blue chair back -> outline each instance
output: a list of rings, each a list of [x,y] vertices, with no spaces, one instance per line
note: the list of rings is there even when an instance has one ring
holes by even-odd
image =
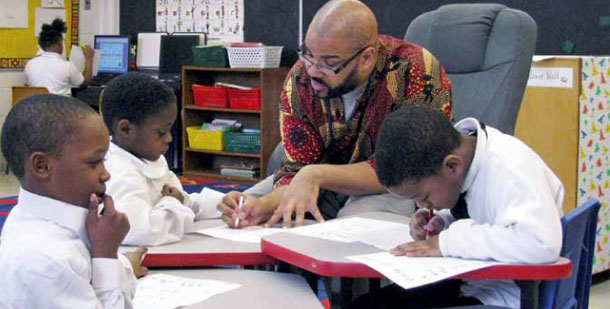
[[[566,215],[561,219],[563,232],[563,240],[561,256],[570,259],[573,265],[572,275],[568,279],[553,281],[546,281],[541,284],[540,297],[540,308],[553,309],[588,309],[589,295],[592,277],[592,266],[595,241],[598,212],[601,206],[599,201],[595,199],[590,199]]]

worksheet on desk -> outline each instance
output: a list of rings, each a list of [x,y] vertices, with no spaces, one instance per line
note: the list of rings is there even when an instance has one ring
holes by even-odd
[[[400,244],[412,241],[408,225],[389,221],[356,217],[337,220],[333,220],[318,224],[295,228],[288,230],[289,233],[320,238],[333,241],[346,242],[352,242],[359,241],[374,246],[383,250],[390,250]]]
[[[240,284],[216,280],[200,279],[194,279],[164,274],[155,274],[146,276],[139,280],[132,306],[136,309],[171,309],[194,304],[216,295],[230,291],[241,286]]]
[[[238,241],[252,243],[260,243],[263,236],[270,235],[279,232],[286,231],[281,228],[266,228],[262,226],[252,226],[239,229],[230,228],[226,224],[221,226],[214,227],[198,230],[194,232],[217,238],[229,240],[234,241]]]
[[[467,272],[500,264],[494,261],[472,260],[448,257],[415,257],[395,256],[388,252],[379,252],[379,253],[351,256],[347,257],[347,259],[362,263],[372,268],[405,289],[412,288],[428,284],[452,277]]]

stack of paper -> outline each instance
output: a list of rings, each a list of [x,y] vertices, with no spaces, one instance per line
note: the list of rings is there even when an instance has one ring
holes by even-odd
[[[172,309],[197,303],[218,294],[227,292],[241,286],[240,284],[233,283],[215,280],[199,279],[193,279],[163,274],[155,274],[146,276],[139,280],[133,303],[134,309]]]
[[[395,256],[388,252],[379,252],[379,253],[351,256],[347,257],[348,259],[365,264],[379,272],[403,288],[407,289],[431,283],[445,279],[464,273],[475,270],[492,266],[499,264],[498,262],[490,261],[474,260],[446,257],[415,257]]]

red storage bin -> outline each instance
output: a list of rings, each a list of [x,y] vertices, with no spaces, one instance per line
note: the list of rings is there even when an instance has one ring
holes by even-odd
[[[229,107],[228,96],[226,87],[215,86],[192,85],[193,94],[195,105],[200,106],[225,108]]]
[[[237,89],[233,88],[229,88],[228,91],[230,106],[233,109],[239,109],[260,110],[261,106],[260,88],[256,88],[245,90]]]

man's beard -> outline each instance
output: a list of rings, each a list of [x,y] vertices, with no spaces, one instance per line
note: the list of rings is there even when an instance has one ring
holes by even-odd
[[[312,94],[316,97],[320,99],[330,99],[334,98],[339,97],[356,89],[359,85],[355,74],[352,70],[348,76],[346,80],[342,84],[332,88],[322,80],[318,78],[311,78],[312,80],[324,85],[327,89],[327,93],[326,96],[322,96],[319,92],[314,89]]]

